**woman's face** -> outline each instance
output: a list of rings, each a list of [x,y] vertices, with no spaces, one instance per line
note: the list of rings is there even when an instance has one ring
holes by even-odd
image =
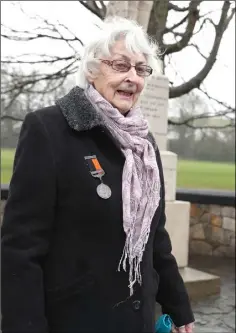
[[[127,112],[132,108],[139,98],[140,94],[144,87],[144,82],[145,78],[138,75],[137,76],[136,69],[132,66],[128,72],[120,72],[115,70],[110,66],[106,63],[102,62],[100,64],[99,71],[96,77],[90,80],[93,84],[96,90],[109,102],[123,114]],[[101,57],[101,59],[110,61],[117,60],[122,60],[127,62],[132,65],[141,64],[146,65],[146,59],[142,53],[131,53],[125,48],[125,44],[124,40],[120,40],[115,43],[111,51],[111,57]]]

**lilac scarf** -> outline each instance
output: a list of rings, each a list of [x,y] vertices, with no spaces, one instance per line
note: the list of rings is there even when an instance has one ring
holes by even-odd
[[[89,100],[104,119],[104,123],[115,139],[125,157],[122,179],[123,222],[123,226],[126,236],[126,240],[122,256],[117,270],[120,271],[120,265],[126,272],[127,259],[129,264],[129,281],[130,295],[133,295],[133,286],[137,281],[141,286],[142,280],[140,266],[145,248],[149,237],[152,219],[159,204],[160,196],[160,187],[159,170],[157,164],[155,151],[151,143],[146,139],[148,132],[148,126],[147,122],[144,118],[139,107],[132,108],[126,117],[125,117],[107,101],[102,97],[94,87],[90,85],[85,92]]]

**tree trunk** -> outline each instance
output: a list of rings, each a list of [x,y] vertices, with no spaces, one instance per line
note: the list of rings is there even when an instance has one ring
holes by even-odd
[[[150,19],[151,12],[153,5],[153,1],[138,1],[139,4],[138,5],[137,22],[142,26],[145,31],[147,31],[149,19]]]
[[[119,16],[125,18],[129,18],[129,15],[135,15],[136,17],[136,13],[133,12],[129,13],[128,7],[129,9],[129,1],[109,1],[107,8],[106,17],[106,18],[112,16]]]
[[[169,0],[157,0],[153,2],[153,6],[152,8],[151,15],[148,26],[148,34],[155,40],[156,40],[160,48],[161,53],[164,53],[163,46],[163,36],[165,31],[168,12]]]
[[[119,16],[125,18],[126,18],[137,21],[144,29],[146,31],[147,29],[153,3],[153,1],[110,1],[108,4],[107,9],[106,18],[112,16]]]

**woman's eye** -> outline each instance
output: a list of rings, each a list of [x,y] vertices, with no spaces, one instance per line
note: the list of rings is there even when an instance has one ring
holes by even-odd
[[[117,63],[116,65],[115,63],[115,68],[119,70],[125,70],[125,71],[129,70],[129,66],[125,63]]]
[[[136,71],[139,73],[145,73],[146,72],[146,68],[142,67],[136,67]]]

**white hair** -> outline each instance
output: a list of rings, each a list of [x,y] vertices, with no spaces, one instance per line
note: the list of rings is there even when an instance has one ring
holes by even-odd
[[[101,29],[98,33],[86,46],[84,50],[84,54],[79,66],[79,69],[77,79],[77,85],[85,90],[88,84],[88,78],[91,74],[95,75],[99,67],[99,57],[110,56],[111,49],[116,41],[124,39],[127,50],[133,53],[142,53],[145,57],[148,65],[153,69],[153,73],[155,74],[161,73],[161,64],[158,55],[159,52],[157,44],[152,40],[137,22],[119,17],[113,17],[103,21]]]

